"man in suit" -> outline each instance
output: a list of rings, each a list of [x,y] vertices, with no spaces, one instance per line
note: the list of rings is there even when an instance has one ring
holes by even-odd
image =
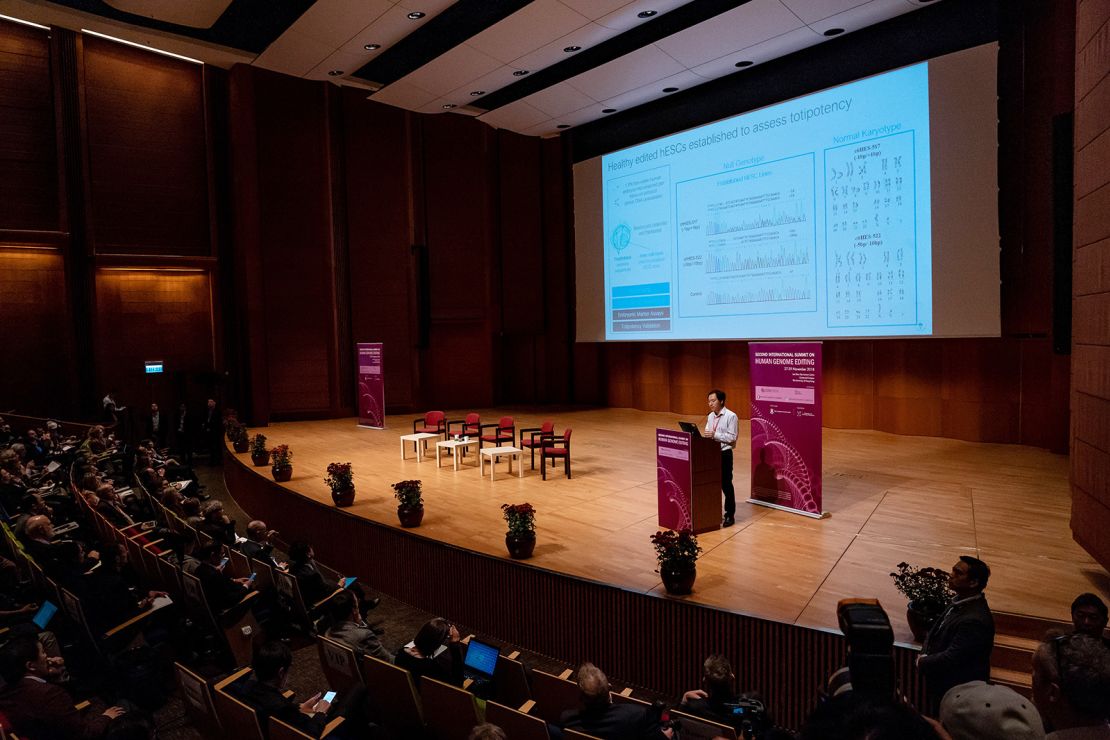
[[[591,663],[583,663],[578,672],[578,682],[581,709],[564,712],[559,725],[565,729],[572,729],[607,740],[655,740],[672,737],[671,729],[662,730],[659,721],[653,717],[647,707],[626,703],[614,704],[611,699],[609,683],[604,673]]]
[[[327,606],[331,624],[326,636],[349,646],[361,655],[370,655],[387,662],[392,662],[392,656],[382,645],[375,631],[365,623],[359,610],[358,600],[350,591],[342,591],[327,602]]]
[[[214,399],[208,399],[205,414],[201,421],[201,430],[208,452],[210,465],[219,465],[222,461],[222,450],[223,446],[222,439],[224,431],[222,422],[221,413]]]
[[[73,700],[67,692],[51,682],[59,677],[65,668],[63,658],[48,658],[40,641],[33,636],[19,636],[0,649],[0,675],[6,684],[0,692],[0,710],[12,724],[15,731],[22,736],[47,740],[94,739],[104,735],[110,721],[125,712],[121,707],[115,706],[104,709],[90,707],[82,713],[75,709]]]
[[[150,412],[145,421],[145,436],[154,442],[155,446],[158,450],[165,449],[169,425],[167,419],[160,414],[158,403],[152,403],[150,406]]]
[[[949,587],[957,595],[944,614],[931,628],[924,642],[921,655],[917,658],[917,667],[925,679],[929,696],[934,705],[953,686],[972,681],[990,681],[990,660],[994,636],[993,617],[983,593],[990,575],[990,570],[986,563],[974,557],[962,556],[952,569],[949,579]]]
[[[284,569],[286,564],[273,558],[274,547],[270,539],[277,534],[276,530],[270,530],[264,521],[258,520],[251,520],[246,527],[246,541],[239,544],[239,548],[242,553],[252,560],[262,561],[272,566]]]
[[[187,404],[183,402],[179,406],[174,423],[174,439],[175,449],[188,464],[192,464],[192,455],[194,442],[195,426],[193,416],[190,412]]]

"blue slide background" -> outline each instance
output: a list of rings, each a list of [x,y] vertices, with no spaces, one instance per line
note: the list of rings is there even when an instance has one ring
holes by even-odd
[[[606,339],[799,338],[925,335],[932,334],[928,65],[920,64],[833,88],[606,155],[602,158]]]

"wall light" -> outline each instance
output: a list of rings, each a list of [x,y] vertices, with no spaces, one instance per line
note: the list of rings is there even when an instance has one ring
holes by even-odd
[[[47,26],[25,20],[2,14],[0,14],[0,19],[1,19],[28,26],[44,30],[50,30],[49,26]]]
[[[196,64],[203,65],[203,61],[181,55],[112,36],[87,29],[81,29],[82,33],[87,34],[126,45]]]

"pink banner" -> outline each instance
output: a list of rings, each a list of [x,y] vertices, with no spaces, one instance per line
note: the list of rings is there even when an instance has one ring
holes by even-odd
[[[691,529],[693,520],[691,511],[692,493],[689,489],[691,480],[691,435],[685,432],[659,428],[656,439],[657,451],[658,507],[659,526],[675,530]]]
[[[811,516],[822,516],[822,493],[821,382],[822,344],[815,342],[785,343],[749,343],[751,398],[751,501],[792,510]]]
[[[357,343],[358,371],[358,399],[359,425],[377,428],[384,428],[384,381],[382,359],[383,343]]]

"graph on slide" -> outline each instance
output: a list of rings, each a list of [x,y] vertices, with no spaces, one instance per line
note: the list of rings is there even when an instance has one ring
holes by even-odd
[[[708,305],[727,305],[760,303],[779,304],[800,301],[809,301],[812,297],[812,291],[807,287],[802,287],[784,284],[778,287],[765,286],[738,291],[709,291],[706,296]]]
[[[803,266],[809,265],[811,258],[810,250],[799,246],[795,243],[781,244],[777,246],[773,244],[768,248],[736,248],[717,251],[711,249],[706,257],[705,270],[707,274],[760,270],[769,268]]]
[[[811,153],[678,183],[677,192],[678,220],[679,294],[681,316],[752,316],[816,310],[816,254],[814,224],[814,158]]]
[[[791,198],[795,191],[791,188],[787,193],[788,199],[782,201],[780,193],[765,193],[744,200],[756,202],[735,204],[730,203],[714,204],[710,206],[706,229],[706,235],[710,237],[723,234],[752,231],[772,227],[778,227],[803,224],[808,220],[805,204],[797,198]]]

